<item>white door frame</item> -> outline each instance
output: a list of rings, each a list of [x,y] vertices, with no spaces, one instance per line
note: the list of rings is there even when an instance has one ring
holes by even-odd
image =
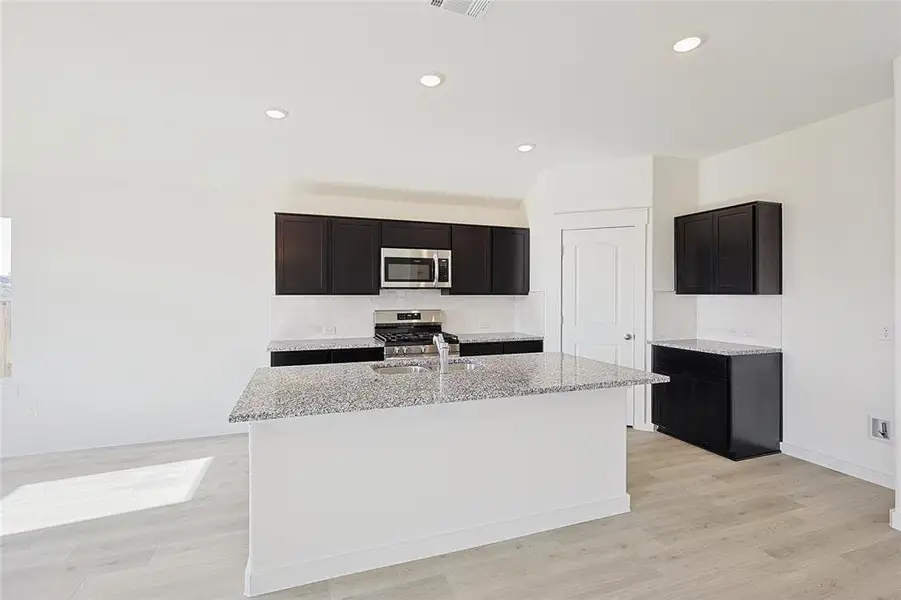
[[[639,252],[635,262],[635,310],[636,320],[635,329],[634,362],[635,368],[649,370],[650,353],[648,347],[647,332],[651,330],[652,308],[652,299],[647,292],[651,275],[647,260],[651,255],[649,229],[649,208],[629,209],[560,213],[554,215],[552,235],[556,241],[557,260],[552,262],[552,270],[549,274],[549,282],[557,289],[549,290],[546,298],[545,327],[545,348],[551,351],[562,351],[562,305],[563,283],[562,255],[564,230],[583,230],[634,226],[639,237]],[[633,421],[636,429],[652,431],[649,386],[636,386]]]

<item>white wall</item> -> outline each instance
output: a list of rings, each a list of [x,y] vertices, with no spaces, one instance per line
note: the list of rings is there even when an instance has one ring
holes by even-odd
[[[881,326],[893,324],[893,232],[894,176],[893,101],[888,100],[706,159],[700,162],[699,190],[701,207],[729,204],[754,198],[783,202],[784,292],[781,298],[708,297],[699,302],[699,336],[712,329],[710,337],[729,338],[731,327],[742,341],[775,342],[775,324],[781,319],[781,345],[784,349],[784,441],[788,449],[855,474],[889,485],[894,479],[894,460],[892,446],[868,438],[868,415],[893,417],[893,344],[878,340]]]
[[[679,339],[696,337],[697,321],[697,297],[675,294],[674,267],[674,217],[697,211],[698,185],[698,163],[694,160],[665,157],[653,157],[652,243],[653,334],[652,339]]]
[[[895,295],[895,324],[901,324],[901,56],[894,61],[895,142]],[[895,428],[895,466],[896,482],[901,482],[901,441],[898,436],[898,427],[901,422],[901,341],[896,332],[895,343],[895,407],[893,421]],[[896,529],[901,530],[901,484],[896,484],[896,500],[892,523]]]
[[[227,415],[254,368],[268,363],[269,305],[274,287],[274,211],[291,211],[515,225],[525,224],[522,210],[516,205],[498,208],[475,200],[397,193],[404,201],[394,201],[384,189],[363,198],[363,190],[324,186],[279,190],[253,184],[244,189],[223,186],[164,184],[149,177],[143,181],[62,177],[3,173],[4,208],[13,220],[13,254],[16,265],[13,385],[3,390],[3,455],[34,453],[217,434],[244,429],[227,425]]]
[[[697,338],[782,348],[782,296],[697,296]]]

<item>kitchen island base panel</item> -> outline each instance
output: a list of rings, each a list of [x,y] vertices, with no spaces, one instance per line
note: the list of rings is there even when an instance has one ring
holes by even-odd
[[[245,576],[245,595],[254,596],[330,578],[452,552],[627,512],[631,504],[626,489],[626,387],[367,411],[250,423],[250,550]]]

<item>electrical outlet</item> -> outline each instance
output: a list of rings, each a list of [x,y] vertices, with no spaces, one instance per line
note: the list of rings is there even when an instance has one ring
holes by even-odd
[[[880,338],[879,336],[880,341],[884,341],[888,342],[893,340],[893,327],[889,325],[885,325],[880,328]]]
[[[882,441],[890,441],[892,436],[891,422],[888,420],[870,416],[870,423],[869,434],[871,438]]]

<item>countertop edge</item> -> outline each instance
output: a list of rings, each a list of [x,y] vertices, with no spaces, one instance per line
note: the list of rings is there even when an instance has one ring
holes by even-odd
[[[374,338],[325,338],[323,339],[279,340],[271,340],[267,346],[267,352],[281,352],[327,350],[366,349],[383,348],[385,344]]]
[[[747,345],[729,342],[722,342],[714,340],[653,340],[648,342],[649,345],[714,355],[721,356],[741,356],[775,354],[783,354],[782,348]],[[698,342],[716,344],[721,344],[733,346],[733,348],[706,348],[701,345],[692,342]]]
[[[454,333],[460,340],[460,344],[479,343],[495,343],[525,341],[544,341],[544,335],[529,334],[525,334],[517,332],[470,332],[466,333]]]
[[[374,407],[348,411],[340,410],[319,411],[309,413],[299,412],[295,414],[288,414],[272,416],[265,412],[259,412],[251,414],[241,414],[236,417],[233,410],[228,419],[228,423],[248,423],[339,414],[349,414],[379,410],[390,410],[428,406],[439,404],[449,404],[508,398],[544,395],[550,394],[607,389],[666,383],[670,381],[669,376],[648,372],[648,376],[634,379],[623,379],[606,382],[556,386],[538,390],[528,390],[523,393],[508,395],[477,395],[470,397],[455,398],[447,401],[429,402],[392,407]]]

